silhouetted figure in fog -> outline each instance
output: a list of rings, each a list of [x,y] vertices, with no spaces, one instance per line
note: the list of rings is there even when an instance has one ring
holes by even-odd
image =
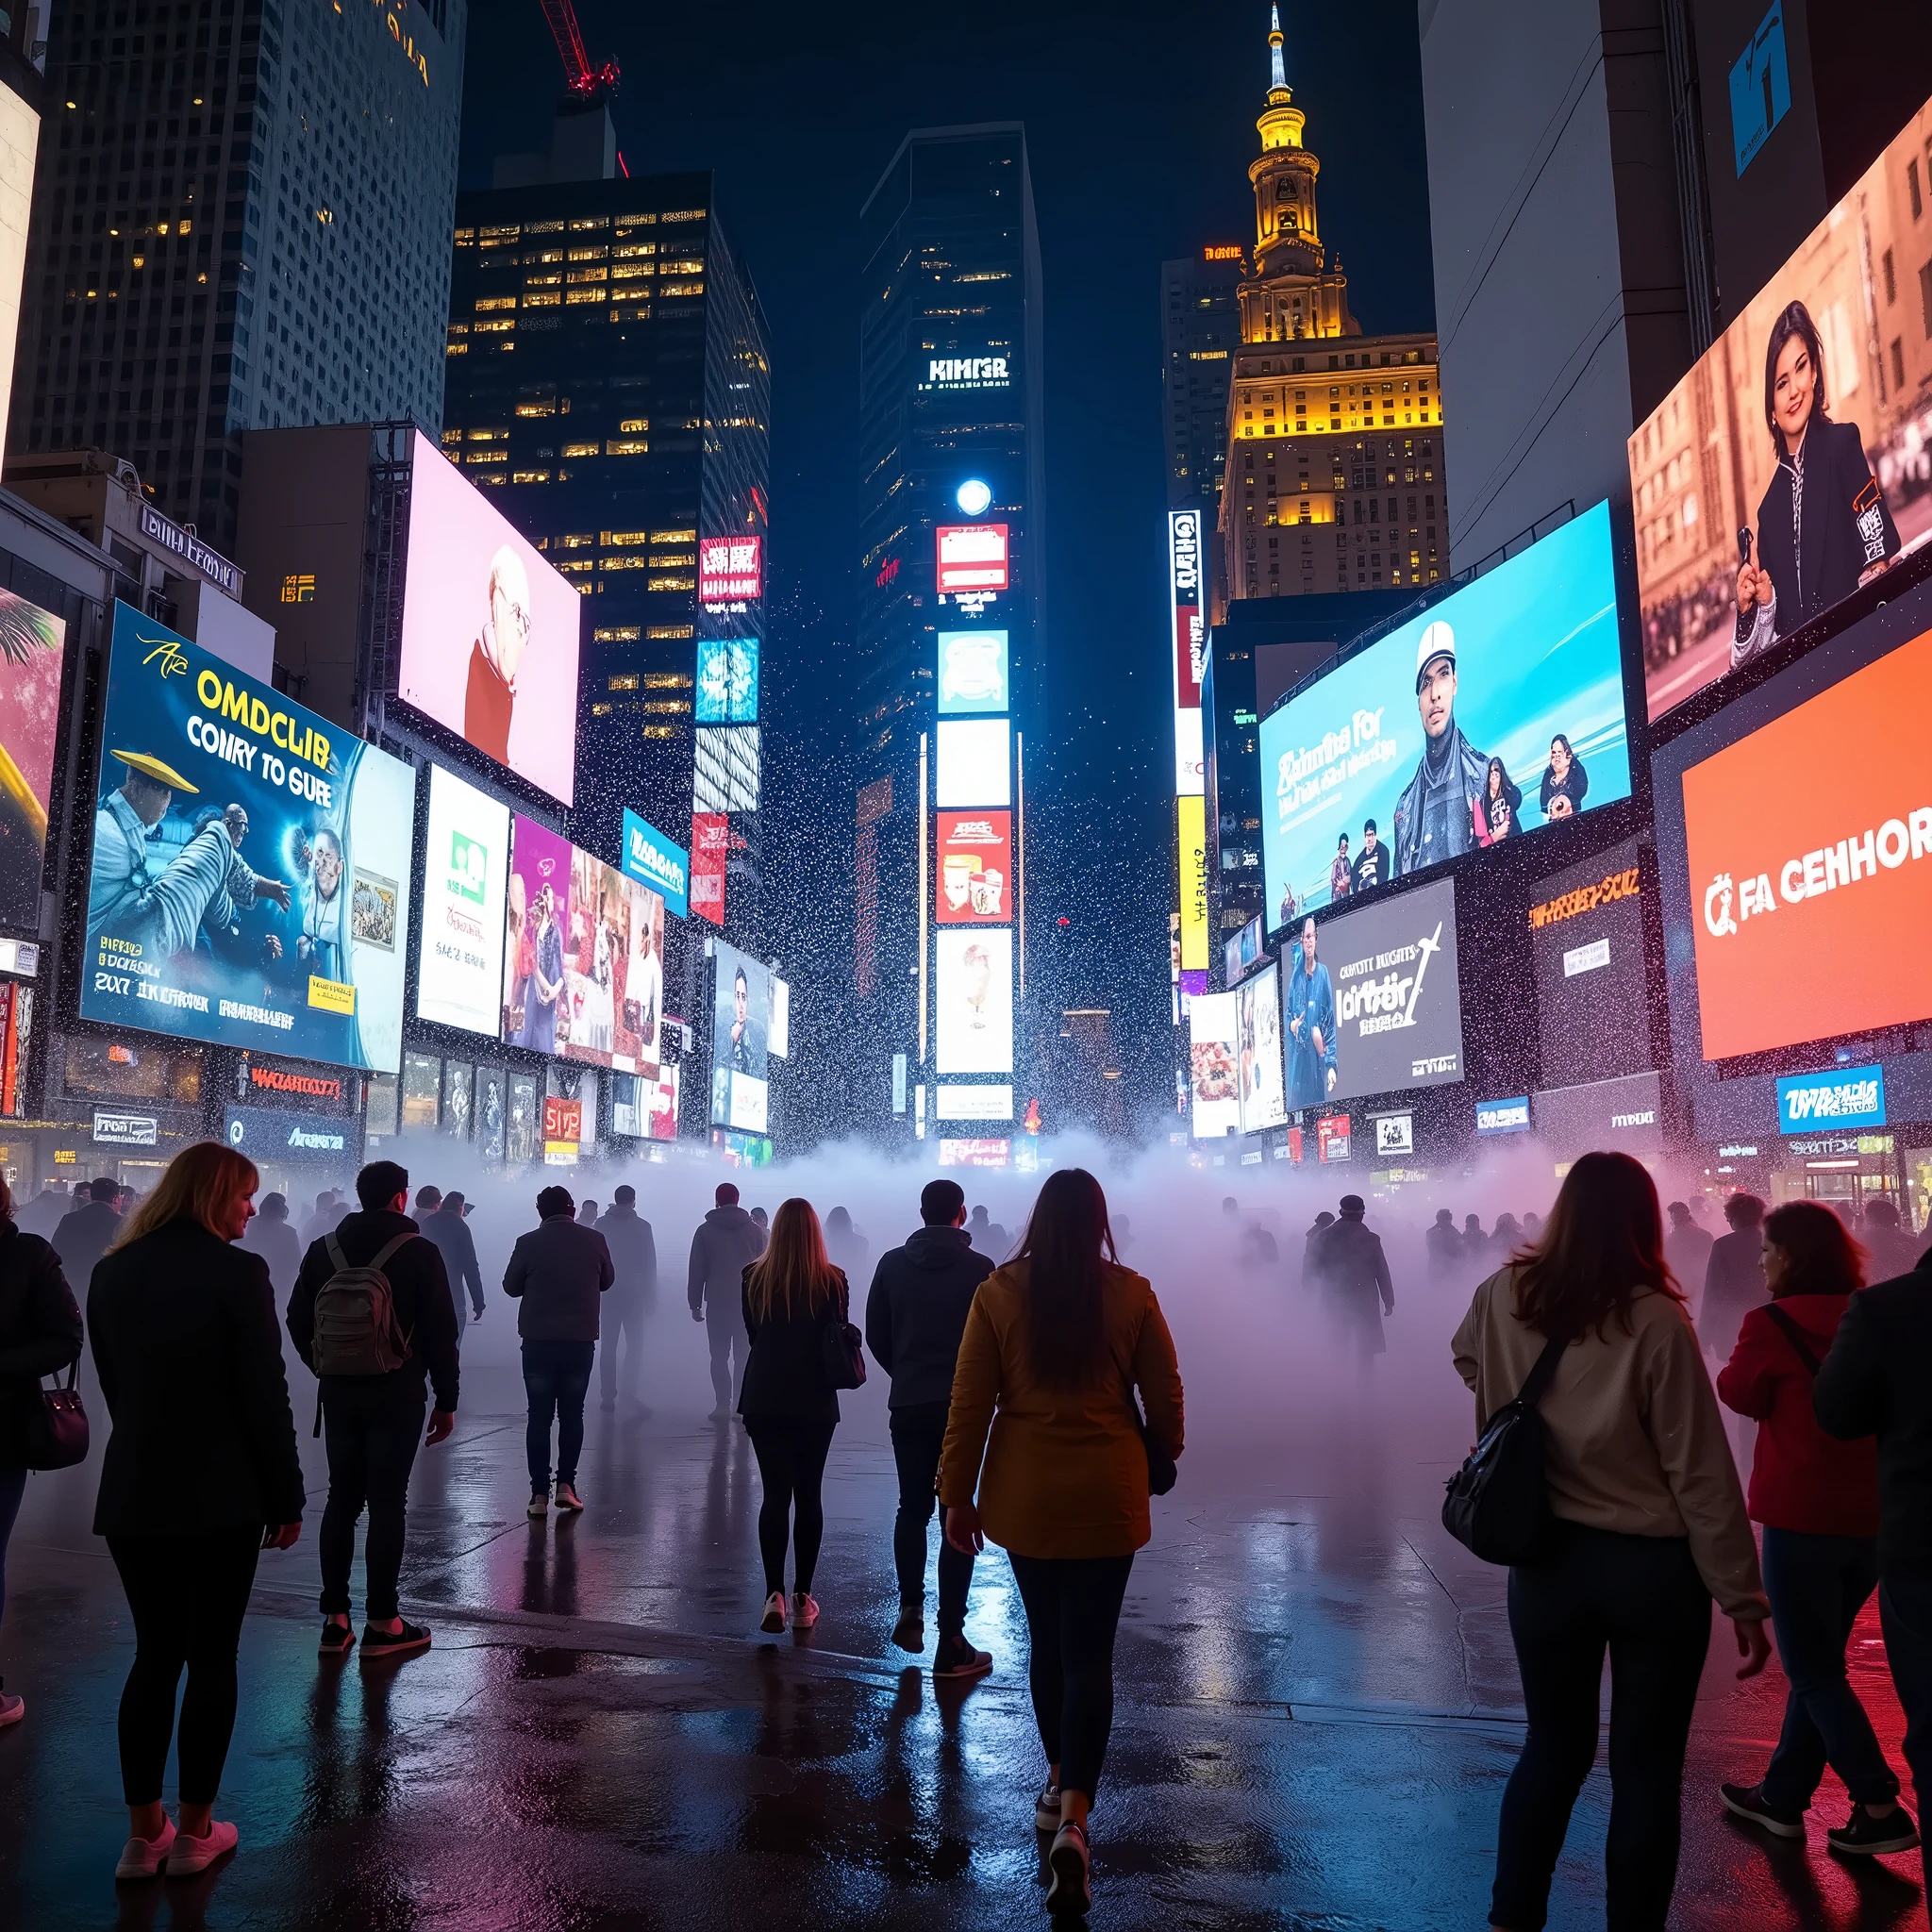
[[[312,1212],[303,1224],[300,1236],[305,1255],[312,1244],[335,1230],[341,1217],[339,1211],[339,1197],[333,1190],[326,1190],[317,1195]]]
[[[741,1376],[749,1343],[742,1319],[743,1271],[765,1248],[765,1229],[739,1205],[739,1189],[728,1181],[716,1186],[715,1204],[692,1237],[688,1275],[688,1299],[692,1320],[706,1323],[715,1402],[708,1420],[724,1423],[730,1418],[734,1370]]]
[[[1238,1264],[1245,1270],[1256,1271],[1273,1268],[1279,1263],[1279,1247],[1274,1234],[1259,1222],[1252,1222],[1243,1228],[1240,1238],[1236,1257]]]
[[[1524,1240],[1526,1243],[1533,1243],[1541,1239],[1542,1224],[1541,1216],[1532,1211],[1525,1213],[1523,1224]]]
[[[599,1204],[593,1199],[587,1198],[577,1208],[575,1217],[579,1224],[592,1228],[599,1226],[598,1212]]]
[[[1458,1271],[1462,1256],[1462,1241],[1455,1225],[1452,1211],[1443,1208],[1437,1211],[1433,1224],[1425,1232],[1424,1240],[1431,1274],[1438,1278],[1449,1277]]]
[[[432,1185],[418,1188],[415,1219],[423,1234],[435,1244],[442,1256],[455,1307],[458,1346],[470,1320],[481,1320],[485,1305],[479,1264],[473,1237],[464,1218],[464,1197],[458,1191],[445,1196]]]
[[[769,1234],[769,1217],[766,1209],[761,1206],[750,1209],[750,1218],[762,1233]]]
[[[49,1181],[32,1200],[15,1214],[15,1225],[23,1232],[32,1234],[49,1241],[65,1214],[84,1199],[84,1184],[78,1182],[71,1192],[63,1184]]]
[[[1731,1232],[1713,1241],[1708,1257],[1702,1298],[1697,1316],[1697,1332],[1704,1348],[1722,1361],[1728,1359],[1735,1346],[1741,1319],[1750,1309],[1763,1305],[1769,1297],[1763,1271],[1761,1227],[1766,1209],[1762,1199],[1740,1191],[1727,1199],[1724,1211]]]
[[[1488,1257],[1492,1267],[1498,1268],[1507,1265],[1512,1256],[1522,1244],[1523,1237],[1515,1217],[1511,1213],[1504,1212],[1498,1216],[1490,1238]]]
[[[1301,1279],[1304,1290],[1317,1290],[1323,1285],[1319,1250],[1321,1238],[1337,1219],[1332,1212],[1324,1209],[1319,1212],[1315,1221],[1306,1232]]]
[[[841,1206],[835,1206],[827,1216],[824,1225],[824,1238],[831,1263],[844,1274],[848,1281],[866,1279],[870,1244],[854,1224],[849,1210]]]
[[[626,1403],[639,1406],[642,1352],[642,1324],[656,1313],[658,1273],[653,1225],[636,1212],[634,1188],[625,1183],[615,1191],[613,1203],[597,1224],[597,1232],[605,1238],[614,1270],[614,1281],[605,1299],[603,1331],[599,1348],[601,1407],[607,1411],[615,1408],[620,1390],[618,1353],[621,1340],[625,1349],[621,1389]]]
[[[93,1268],[110,1244],[119,1240],[123,1219],[116,1206],[121,1185],[111,1177],[100,1177],[90,1183],[85,1202],[76,1193],[76,1206],[59,1223],[51,1240],[69,1283],[78,1296],[85,1294]]]
[[[240,1243],[244,1250],[260,1255],[269,1267],[271,1284],[278,1299],[292,1290],[301,1263],[303,1252],[297,1234],[290,1224],[287,1198],[277,1191],[264,1195]]]
[[[1011,1235],[1004,1226],[990,1220],[988,1209],[982,1205],[974,1207],[966,1225],[966,1232],[974,1248],[989,1256],[996,1264],[1003,1259],[1011,1247]]]
[[[1674,1200],[1667,1207],[1668,1223],[1664,1241],[1664,1257],[1685,1296],[1693,1319],[1697,1317],[1714,1237],[1695,1222],[1688,1203]]]
[[[1465,1259],[1479,1265],[1485,1255],[1488,1239],[1475,1213],[1470,1213],[1465,1219],[1462,1237]]]
[[[1365,1202],[1357,1194],[1341,1197],[1340,1218],[1322,1233],[1316,1250],[1322,1286],[1342,1341],[1356,1352],[1359,1365],[1365,1372],[1374,1357],[1387,1351],[1382,1318],[1393,1310],[1392,1280],[1380,1238],[1365,1226]]]
[[[1889,1199],[1879,1198],[1866,1206],[1857,1237],[1869,1256],[1868,1278],[1874,1283],[1912,1273],[1926,1243],[1924,1236],[1915,1238],[1901,1227],[1898,1207]]]

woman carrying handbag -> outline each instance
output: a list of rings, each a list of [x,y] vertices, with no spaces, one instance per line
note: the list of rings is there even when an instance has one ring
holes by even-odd
[[[41,1378],[76,1364],[83,1346],[82,1317],[50,1242],[15,1225],[10,1191],[0,1176],[0,1616],[5,1614],[5,1557],[30,1468],[62,1466],[86,1455],[86,1430],[77,1397],[70,1395],[51,1412]],[[0,1679],[0,1728],[19,1722],[25,1711],[23,1698],[6,1691]],[[58,1440],[78,1435],[80,1457],[74,1457]]]

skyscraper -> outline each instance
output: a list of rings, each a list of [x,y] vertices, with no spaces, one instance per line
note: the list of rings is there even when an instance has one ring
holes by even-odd
[[[1163,433],[1168,460],[1168,504],[1173,509],[1192,507],[1211,510],[1219,502],[1226,453],[1226,398],[1234,355],[1241,341],[1240,289],[1245,275],[1244,250],[1236,243],[1209,243],[1198,257],[1162,263]]]
[[[1008,1137],[1014,1090],[1027,1064],[1025,1041],[1014,1054],[1012,1014],[1026,1010],[1024,744],[1043,708],[1041,267],[1024,135],[1017,123],[913,131],[863,207],[859,302],[859,588],[853,787],[856,900],[854,1052],[864,1063],[853,1088],[859,1118],[884,1123],[894,1104],[893,1057],[904,1054],[912,1072],[904,1108],[917,1119],[921,1095],[932,1088],[931,1118],[974,1122],[947,1133]]]
[[[244,428],[409,418],[433,431],[441,422],[449,223],[456,190],[466,0],[388,7],[363,0],[285,8],[277,0],[199,0],[142,8],[82,0],[53,10],[46,68],[52,113],[42,141],[8,442],[16,453],[95,445],[133,460],[157,505],[223,550],[233,546]]]

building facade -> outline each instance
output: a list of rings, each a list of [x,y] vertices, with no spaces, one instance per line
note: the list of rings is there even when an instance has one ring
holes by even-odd
[[[242,434],[248,427],[395,419],[440,425],[449,260],[444,242],[455,199],[466,0],[392,9],[359,0],[326,8],[252,0],[146,8],[133,17],[101,1],[55,8],[48,29],[47,100],[59,104],[42,136],[8,446],[21,455],[93,445],[133,461],[157,507],[221,549],[232,549],[240,497]]]
[[[1198,258],[1162,263],[1163,395],[1163,439],[1167,449],[1168,502],[1170,508],[1218,507],[1226,454],[1226,398],[1233,358],[1242,340],[1240,290],[1246,275],[1245,251],[1237,243],[1206,244]]]

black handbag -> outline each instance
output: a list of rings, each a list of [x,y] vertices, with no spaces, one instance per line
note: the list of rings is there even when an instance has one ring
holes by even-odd
[[[826,1381],[834,1391],[853,1391],[865,1386],[867,1375],[861,1330],[842,1315],[835,1312],[832,1318],[822,1324],[820,1335],[822,1365]]]
[[[1150,1495],[1160,1496],[1170,1493],[1177,1482],[1177,1468],[1174,1459],[1164,1451],[1144,1417],[1138,1399],[1129,1393],[1136,1425],[1141,1437],[1147,1463]]]
[[[1515,1399],[1493,1413],[1480,1440],[1457,1474],[1448,1480],[1441,1520],[1448,1532],[1484,1561],[1506,1565],[1522,1562],[1533,1555],[1550,1521],[1545,1480],[1546,1435],[1539,1408],[1570,1338],[1550,1339]]]
[[[66,1386],[58,1383],[50,1391],[36,1383],[35,1400],[25,1406],[25,1468],[44,1473],[83,1463],[89,1451],[90,1429],[82,1400],[76,1387],[78,1360],[70,1366]]]

